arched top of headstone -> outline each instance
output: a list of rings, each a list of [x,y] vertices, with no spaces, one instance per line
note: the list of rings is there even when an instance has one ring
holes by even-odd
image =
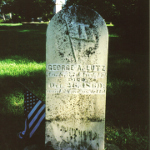
[[[87,20],[88,19],[89,20],[90,18],[91,21],[97,19],[99,19],[97,18],[101,16],[97,13],[97,12],[92,9],[91,8],[79,5],[71,5],[73,6],[66,7],[64,8],[64,12],[67,13],[69,14],[67,15],[75,16],[79,18],[83,21],[83,20]],[[78,21],[80,21],[79,19]]]
[[[90,59],[90,60],[95,59],[96,55],[98,56],[100,52],[101,53],[107,53],[108,37],[108,33],[106,25],[104,19],[95,11],[87,7],[79,6],[80,5],[75,5],[63,9],[59,12],[52,18],[47,30],[47,38],[52,37],[50,38],[54,38],[51,41],[52,46],[55,42],[54,48],[59,55],[53,54],[56,56],[58,56],[65,61],[70,62],[74,62],[72,61],[79,62],[83,60],[87,61]],[[69,42],[69,45],[65,44]],[[101,50],[97,50],[100,48],[101,46]],[[95,57],[91,55],[95,54]],[[100,62],[96,62],[94,63],[98,63]]]
[[[62,14],[62,19],[64,19],[67,23],[67,24],[71,23],[78,24],[76,25],[82,24],[86,26],[86,27],[95,28],[93,27],[99,28],[97,27],[104,25],[102,24],[106,24],[105,23],[103,19],[97,12],[92,9],[91,9],[88,7],[86,7],[78,5],[74,5],[72,6],[66,7],[62,10],[59,12],[58,17],[59,15],[61,16]]]

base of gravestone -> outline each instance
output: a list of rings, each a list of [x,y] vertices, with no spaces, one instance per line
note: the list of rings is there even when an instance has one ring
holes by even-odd
[[[119,147],[113,144],[105,143],[105,149],[108,150],[120,150]],[[23,150],[41,150],[39,147],[40,146],[33,144],[35,145],[31,145],[24,148]],[[54,150],[52,147],[50,142],[48,143],[47,143],[44,149],[41,149],[44,150]]]
[[[113,144],[105,143],[105,149],[108,150],[120,150],[119,147]]]

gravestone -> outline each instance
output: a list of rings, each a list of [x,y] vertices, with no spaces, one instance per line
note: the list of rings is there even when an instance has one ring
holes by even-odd
[[[85,150],[104,150],[105,121],[106,90],[107,78],[107,68],[108,46],[108,33],[106,25],[102,17],[96,12],[88,8],[81,6],[71,6],[68,8],[63,9],[53,17],[47,29],[46,50],[46,118],[45,145],[51,149],[74,150],[78,149]]]

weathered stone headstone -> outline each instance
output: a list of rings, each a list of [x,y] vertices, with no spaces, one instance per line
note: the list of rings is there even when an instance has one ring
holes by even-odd
[[[48,147],[56,149],[69,150],[83,149],[92,150],[104,150],[105,119],[106,90],[107,78],[107,68],[108,46],[108,33],[106,25],[102,17],[96,12],[88,8],[80,6],[71,6],[67,9],[63,9],[53,17],[47,29],[46,54],[46,120],[45,143]]]

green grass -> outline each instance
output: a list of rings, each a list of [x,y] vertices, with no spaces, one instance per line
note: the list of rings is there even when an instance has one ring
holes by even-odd
[[[111,144],[119,145],[120,148],[124,150],[142,150],[140,149],[145,150],[149,149],[148,148],[148,136],[143,136],[138,133],[139,132],[134,132],[129,128],[131,127],[125,128],[118,129],[111,127],[107,126],[106,129],[106,139],[107,143],[113,143]],[[147,131],[146,129],[145,132]]]
[[[0,23],[0,26],[22,26],[22,23]]]
[[[115,26],[112,24],[107,24],[108,28],[110,26]]]
[[[0,149],[9,150],[18,150],[23,149],[24,146],[34,143],[44,144],[44,137],[43,133],[44,127],[39,130],[37,134],[41,136],[35,136],[29,141],[22,141],[17,138],[16,134],[24,129],[23,105],[24,101],[24,97],[23,93],[24,87],[19,82],[23,83],[26,86],[36,95],[43,100],[45,100],[45,57],[46,29],[47,25],[21,25],[19,26],[0,26],[0,39],[1,43],[0,56],[0,96],[0,114],[1,118],[0,131],[1,136]],[[148,63],[147,54],[133,53],[131,47],[119,38],[119,33],[112,25],[109,29],[109,55],[108,74],[107,93],[106,116],[106,142],[109,143],[115,144],[120,147],[121,150],[147,150],[148,142],[148,70]]]
[[[29,61],[28,59],[17,56],[12,56],[12,57],[2,60],[0,60],[1,71],[0,69],[1,78],[2,77],[11,76],[11,77],[28,76],[30,76],[32,73],[33,72],[39,71],[40,70],[44,72],[45,70],[45,62],[41,63],[38,63],[34,61]]]

